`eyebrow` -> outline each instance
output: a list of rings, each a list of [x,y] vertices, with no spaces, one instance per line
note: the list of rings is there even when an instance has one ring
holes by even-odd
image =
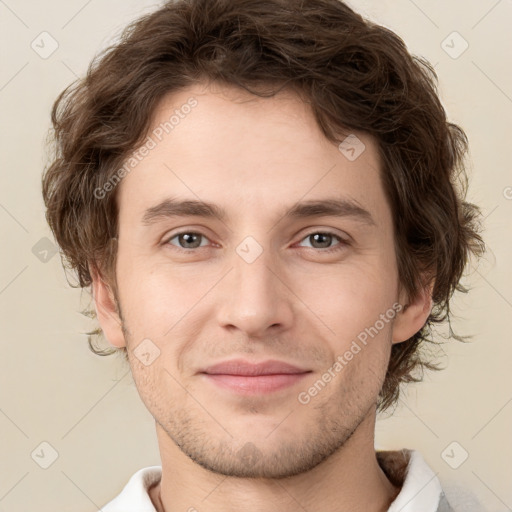
[[[299,202],[293,205],[281,215],[280,219],[296,219],[325,216],[342,217],[350,217],[370,226],[375,226],[376,224],[371,214],[354,200],[346,198],[325,198]],[[142,222],[146,227],[168,218],[196,216],[207,218],[216,218],[222,221],[226,219],[228,213],[221,207],[212,203],[196,200],[180,200],[173,198],[166,198],[158,204],[147,209],[142,218]]]

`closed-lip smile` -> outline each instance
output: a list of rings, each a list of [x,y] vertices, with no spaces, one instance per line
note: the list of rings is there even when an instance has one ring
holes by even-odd
[[[295,384],[313,370],[301,368],[292,364],[277,360],[268,360],[255,363],[242,359],[231,359],[201,369],[198,373],[203,375],[210,381],[224,389],[243,394],[255,394],[268,393],[280,390]]]

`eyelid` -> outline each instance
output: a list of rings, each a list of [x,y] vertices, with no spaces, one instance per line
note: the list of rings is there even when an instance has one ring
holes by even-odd
[[[346,246],[351,244],[351,237],[347,234],[343,236],[328,228],[315,228],[302,235],[298,242],[294,245],[303,241],[310,236],[314,234],[322,234],[331,236],[338,239],[339,243],[332,247],[322,249],[318,249],[313,247],[304,247],[317,252],[324,253],[333,252],[337,250],[340,250]],[[192,234],[199,235],[211,242],[210,238],[200,230],[192,229],[183,229],[180,231],[171,233],[165,236],[163,241],[163,245],[170,245],[175,249],[179,251],[189,253],[197,251],[198,249],[208,247],[206,246],[201,246],[194,248],[186,249],[170,243],[170,240],[182,234]]]
[[[343,250],[344,249],[351,244],[351,238],[347,235],[345,237],[330,229],[317,229],[310,231],[302,236],[298,243],[299,244],[310,236],[314,234],[321,234],[331,236],[338,239],[338,244],[327,248],[319,249],[312,247],[303,247],[305,248],[321,254],[331,253]]]
[[[315,228],[303,234],[301,240],[313,234],[317,234],[318,233],[330,235],[337,237],[344,242],[348,243],[352,241],[352,239],[347,233],[343,232],[341,234],[337,231],[333,230],[333,228]]]
[[[192,234],[199,235],[210,242],[211,242],[210,238],[203,232],[199,230],[195,229],[183,229],[183,230],[168,234],[163,238],[162,245],[171,245],[173,248],[179,250],[177,251],[190,252],[195,251],[200,248],[204,248],[207,246],[201,246],[197,248],[189,249],[183,248],[173,244],[170,244],[170,240],[174,239],[180,235],[187,234]]]

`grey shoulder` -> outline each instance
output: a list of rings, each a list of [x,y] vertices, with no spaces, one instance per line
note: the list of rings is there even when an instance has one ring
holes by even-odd
[[[443,484],[443,493],[441,496],[439,507],[437,512],[486,512],[486,510],[475,495],[468,488],[452,483],[452,484]]]

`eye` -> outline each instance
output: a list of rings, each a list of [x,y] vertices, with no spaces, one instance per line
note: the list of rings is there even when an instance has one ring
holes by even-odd
[[[183,250],[196,249],[203,246],[201,244],[201,239],[208,240],[203,234],[197,232],[187,231],[177,233],[168,238],[166,242],[174,246],[179,250]],[[175,239],[179,240],[178,241],[179,246],[170,242]]]
[[[312,244],[311,248],[316,249],[320,249],[320,252],[328,253],[341,250],[345,248],[349,243],[348,241],[342,238],[338,235],[331,232],[325,232],[321,231],[315,232],[309,234],[301,240],[310,240]],[[331,244],[336,238],[340,243],[334,247],[330,247]]]
[[[309,240],[311,244],[310,249],[319,249],[319,252],[328,253],[342,250],[350,243],[338,235],[332,232],[317,231],[307,235],[302,241]],[[203,244],[200,242],[209,240],[205,235],[199,232],[189,231],[184,231],[174,234],[168,238],[165,243],[171,245],[178,250],[186,252],[209,245],[207,243]],[[338,244],[334,246],[331,244],[338,239]],[[176,239],[177,243],[171,242]]]

